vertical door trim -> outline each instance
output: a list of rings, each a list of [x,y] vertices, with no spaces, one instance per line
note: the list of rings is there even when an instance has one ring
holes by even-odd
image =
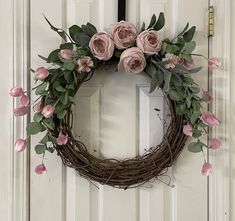
[[[13,111],[15,107],[19,106],[17,99],[12,99],[9,95],[7,96],[1,97],[2,102],[9,108],[3,113],[7,119],[3,119],[4,121],[8,121],[9,125],[2,125],[2,128],[8,128],[3,132],[8,134],[3,138],[3,142],[8,144],[1,148],[7,148],[6,154],[2,157],[9,159],[8,164],[0,165],[9,175],[9,180],[6,176],[7,187],[8,186],[7,192],[8,194],[6,203],[1,197],[0,204],[7,208],[7,212],[5,211],[0,214],[3,220],[10,221],[29,221],[29,211],[30,213],[29,204],[29,173],[30,165],[29,167],[30,160],[29,155],[30,147],[28,146],[27,150],[21,153],[14,152],[14,143],[17,138],[26,138],[26,134],[25,129],[28,121],[29,121],[28,117],[19,117],[17,118],[13,116]],[[29,47],[30,43],[29,36],[30,32],[29,31],[30,24],[29,17],[29,6],[30,8],[29,0],[10,0],[3,3],[5,7],[0,7],[0,13],[4,18],[5,26],[7,27],[7,31],[3,32],[6,40],[4,47],[0,50],[8,52],[8,61],[6,73],[4,73],[5,77],[0,84],[8,91],[15,86],[22,86],[25,90],[29,90],[30,75],[29,70],[29,58],[30,54]],[[5,191],[4,189],[0,191]]]
[[[223,142],[223,148],[220,150],[210,151],[210,162],[212,163],[214,170],[212,175],[209,179],[209,221],[227,221],[232,220],[230,214],[231,209],[230,204],[230,182],[231,182],[229,173],[231,166],[230,160],[231,158],[230,152],[232,148],[230,132],[231,123],[230,116],[231,105],[230,90],[230,80],[232,76],[232,73],[230,69],[230,1],[216,0],[210,0],[210,4],[215,7],[215,31],[213,36],[210,41],[210,57],[220,57],[222,64],[222,68],[209,73],[209,77],[210,79],[212,92],[214,99],[211,105],[210,109],[221,121],[221,126],[212,129],[211,137],[215,137],[220,138]]]

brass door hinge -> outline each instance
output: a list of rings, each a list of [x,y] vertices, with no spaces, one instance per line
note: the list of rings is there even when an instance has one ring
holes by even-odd
[[[214,36],[214,7],[212,6],[210,6],[208,10],[208,37],[210,37]]]

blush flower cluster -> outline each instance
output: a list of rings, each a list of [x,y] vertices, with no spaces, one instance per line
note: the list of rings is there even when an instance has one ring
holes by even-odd
[[[162,43],[159,36],[157,31],[153,30],[146,30],[138,34],[136,27],[132,23],[124,21],[120,21],[112,26],[111,33],[99,32],[92,36],[89,45],[91,51],[95,57],[99,60],[109,60],[113,55],[115,48],[122,51],[119,62],[118,67],[120,69],[124,69],[127,73],[134,74],[142,72],[146,66],[146,60],[145,56],[156,54],[161,50]]]

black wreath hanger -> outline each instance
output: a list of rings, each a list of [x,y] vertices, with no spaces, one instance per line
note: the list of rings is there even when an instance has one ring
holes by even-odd
[[[118,0],[118,21],[125,20],[126,18],[126,0]]]

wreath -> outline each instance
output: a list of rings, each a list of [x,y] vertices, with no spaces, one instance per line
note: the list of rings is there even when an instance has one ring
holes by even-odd
[[[126,21],[121,21],[113,24],[108,32],[97,32],[96,28],[90,23],[81,26],[75,25],[71,26],[68,33],[61,29],[54,27],[45,16],[45,18],[53,31],[57,32],[64,41],[59,47],[50,53],[48,57],[38,56],[51,65],[47,68],[41,67],[31,71],[35,74],[35,82],[36,86],[32,89],[39,98],[30,104],[28,92],[19,87],[11,88],[10,95],[14,97],[20,97],[20,106],[14,110],[15,116],[25,116],[29,111],[29,107],[33,105],[34,114],[33,121],[28,124],[26,129],[29,137],[43,131],[45,135],[35,148],[36,153],[42,156],[42,163],[35,167],[36,174],[45,174],[47,170],[44,163],[45,153],[56,151],[66,166],[74,168],[82,177],[104,184],[124,189],[141,185],[165,173],[168,167],[172,166],[184,147],[189,136],[196,139],[188,145],[188,150],[194,153],[203,152],[204,148],[216,149],[222,146],[221,141],[214,137],[208,145],[202,142],[201,137],[208,134],[208,126],[216,126],[221,122],[210,112],[203,112],[202,103],[211,101],[213,96],[207,91],[202,91],[191,76],[201,70],[201,67],[194,67],[193,56],[204,56],[193,53],[197,43],[193,40],[196,27],[190,27],[188,22],[185,27],[174,39],[167,38],[163,40],[159,37],[158,31],[164,27],[165,21],[164,14],[160,13],[158,19],[153,15],[147,28],[144,23],[138,32],[134,25]],[[100,159],[90,153],[84,143],[75,139],[73,132],[73,116],[72,107],[74,103],[74,97],[84,82],[89,81],[97,69],[113,64],[130,74],[144,74],[151,79],[149,94],[159,87],[162,91],[169,107],[171,120],[160,144],[150,148],[143,154],[130,159]],[[27,139],[16,139],[15,146],[15,151],[23,151],[27,145]],[[207,65],[211,70],[220,67],[220,61],[216,58],[210,58]],[[212,170],[211,164],[205,160],[201,170],[204,175],[209,175]]]

